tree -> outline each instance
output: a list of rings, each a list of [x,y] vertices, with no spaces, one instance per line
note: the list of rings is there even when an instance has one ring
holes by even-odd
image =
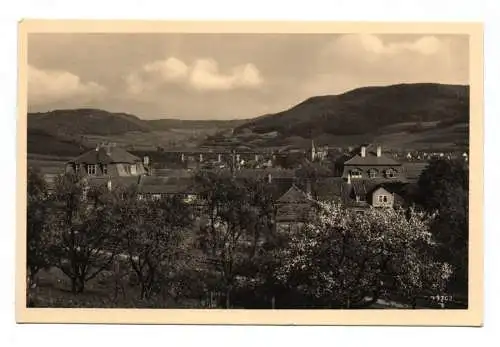
[[[197,177],[203,203],[202,212],[206,217],[206,224],[200,229],[199,241],[203,248],[211,258],[216,260],[221,280],[222,289],[225,293],[226,308],[231,307],[231,295],[236,283],[236,279],[243,264],[249,256],[247,244],[252,244],[250,254],[254,254],[260,237],[265,227],[269,225],[271,218],[261,218],[272,210],[263,207],[268,205],[269,198],[265,195],[263,197],[256,194],[260,190],[251,190],[248,182],[240,181],[229,175],[208,173],[200,173]]]
[[[54,206],[51,215],[53,219],[51,223],[51,244],[50,251],[53,264],[71,279],[71,288],[73,293],[82,293],[86,283],[111,265],[117,250],[116,245],[120,239],[116,225],[115,217],[113,213],[113,208],[120,196],[114,193],[108,192],[104,189],[90,189],[77,175],[67,174],[57,179],[54,197]]]
[[[120,207],[120,219],[116,226],[124,232],[124,249],[132,269],[135,273],[141,286],[140,299],[150,299],[155,289],[159,289],[168,280],[170,275],[175,275],[175,266],[179,265],[178,261],[183,255],[181,247],[186,229],[192,222],[189,208],[178,195],[171,197],[165,197],[157,201],[139,201],[132,199],[124,201]]]
[[[36,276],[40,269],[48,267],[50,263],[47,251],[48,241],[48,231],[47,229],[49,225],[47,216],[48,210],[49,198],[45,182],[39,171],[28,167],[27,180],[27,271],[28,283],[30,287],[36,286]]]
[[[431,256],[430,250],[436,245],[429,231],[431,219],[428,215],[411,209],[407,211],[390,209],[386,210],[370,209],[361,214],[332,203],[321,203],[318,207],[318,218],[306,224],[300,232],[292,235],[288,247],[276,256],[280,258],[282,264],[276,274],[277,278],[289,288],[296,288],[306,298],[310,299],[317,305],[325,305],[336,308],[348,308],[368,306],[384,295],[391,297],[402,297],[407,301],[414,304],[417,296],[440,293],[450,274],[449,264],[436,262]]]
[[[452,160],[437,159],[432,161],[422,174],[418,182],[418,202],[429,212],[437,211],[438,215],[432,227],[432,233],[442,246],[437,249],[440,259],[451,263],[457,270],[450,285],[455,289],[467,293],[468,279],[468,251],[469,221],[468,217],[469,213],[468,204],[469,174],[467,162],[460,159]]]

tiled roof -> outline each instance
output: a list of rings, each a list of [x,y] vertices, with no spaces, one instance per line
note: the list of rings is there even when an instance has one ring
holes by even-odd
[[[295,222],[306,221],[310,215],[313,211],[313,203],[307,204],[287,204],[279,206],[277,210],[276,219],[278,223],[289,222]]]
[[[311,186],[313,196],[318,200],[330,200],[343,199],[344,194],[348,193],[348,186],[345,180],[339,177],[327,177],[314,182]]]
[[[141,179],[138,190],[142,193],[153,194],[166,194],[187,193],[194,192],[194,181],[192,178],[178,177],[163,177],[145,176]]]
[[[385,165],[394,166],[398,166],[402,164],[393,159],[383,155],[379,157],[370,153],[366,153],[366,157],[361,157],[360,155],[356,155],[350,159],[344,162],[344,165],[360,165],[381,166]]]
[[[89,151],[70,161],[70,163],[81,163],[92,164],[103,163],[107,164],[112,163],[128,163],[132,164],[134,163],[141,162],[140,158],[131,154],[122,148],[118,147],[110,147],[106,148],[100,147],[100,148]]]
[[[366,200],[375,189],[382,187],[392,193],[401,194],[406,186],[406,182],[383,179],[352,179],[350,184],[344,179],[337,177],[331,177],[327,178],[324,178],[312,184],[312,195],[317,200],[339,200],[344,204],[351,205],[356,202],[356,196]]]
[[[417,180],[420,176],[423,171],[427,168],[428,164],[427,162],[412,162],[408,163],[404,163],[403,165],[405,172],[407,178],[411,180]]]
[[[236,171],[235,174],[236,177],[263,177],[271,174],[272,179],[279,178],[291,178],[295,177],[295,170],[278,169],[274,169],[270,168],[271,169],[241,169]]]
[[[85,178],[87,182],[90,186],[97,187],[105,185],[111,180],[112,186],[121,186],[126,187],[133,186],[137,186],[139,181],[139,176],[131,176],[125,177],[115,176],[111,177],[103,176],[98,177],[89,177]]]
[[[279,203],[285,203],[283,204],[292,203],[301,203],[308,202],[311,200],[310,199],[305,192],[300,189],[294,184],[292,184],[292,186],[276,201]]]

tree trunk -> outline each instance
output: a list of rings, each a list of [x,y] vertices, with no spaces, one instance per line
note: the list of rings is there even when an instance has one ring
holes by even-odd
[[[411,300],[412,309],[416,309],[417,303],[417,301],[415,297],[414,296]]]
[[[73,294],[78,294],[83,292],[84,291],[85,283],[86,282],[82,281],[79,277],[72,277],[71,280],[71,290]]]
[[[142,282],[141,283],[141,288],[140,299],[142,300],[146,298],[146,283]]]
[[[28,282],[28,288],[26,289],[35,288],[36,288],[38,284],[37,276],[39,269],[37,268],[31,268],[29,267],[27,272]]]
[[[226,296],[225,301],[226,301],[225,305],[226,309],[229,309],[231,307],[230,304],[231,287],[232,286],[228,286],[226,290]]]
[[[73,278],[72,276],[71,281],[71,292],[74,294],[76,294],[77,291],[76,278]]]

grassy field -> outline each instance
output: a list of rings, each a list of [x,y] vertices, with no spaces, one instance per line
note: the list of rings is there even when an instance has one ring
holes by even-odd
[[[41,270],[38,275],[38,284],[36,288],[29,290],[30,303],[29,307],[88,308],[174,308],[201,308],[205,304],[199,299],[190,300],[183,298],[178,300],[174,300],[171,295],[159,295],[153,299],[145,300],[139,299],[140,289],[139,285],[131,279],[122,276],[121,281],[109,271],[105,271],[87,283],[84,292],[79,294],[75,294],[71,292],[71,285],[69,280],[58,268],[52,268],[48,270]]]
[[[139,299],[140,288],[138,284],[128,277],[122,277],[120,282],[111,272],[106,271],[87,283],[84,293],[74,294],[70,291],[70,283],[68,279],[59,269],[52,268],[48,270],[41,270],[38,276],[38,283],[37,287],[29,290],[28,307],[77,308],[194,308],[208,308],[209,293],[194,299],[189,299],[185,297],[174,297],[167,292],[147,300]],[[369,308],[376,309],[405,309],[412,308],[407,304],[402,304],[398,298],[387,299],[380,299]],[[418,298],[416,309],[437,309],[441,308],[438,303],[425,298]],[[465,309],[467,304],[455,303],[448,303],[446,308]]]
[[[197,145],[207,137],[207,136],[215,134],[218,130],[217,128],[206,128],[204,129],[172,129],[163,131],[141,132],[128,132],[124,134],[104,136],[100,135],[85,135],[84,140],[86,144],[92,147],[103,142],[113,142],[120,146],[129,147],[139,150],[154,150],[158,147],[168,148],[176,146],[187,147],[192,147]]]

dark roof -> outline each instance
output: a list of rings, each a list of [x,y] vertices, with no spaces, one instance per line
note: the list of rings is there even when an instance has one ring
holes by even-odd
[[[159,169],[154,168],[156,169],[152,169],[154,176],[165,177],[191,177],[193,176],[193,172],[185,169],[175,169],[171,168]]]
[[[312,189],[313,197],[317,200],[323,201],[328,200],[337,200],[349,206],[366,205],[364,201],[356,202],[356,195],[366,200],[375,190],[381,187],[392,193],[402,195],[407,184],[405,181],[399,181],[383,179],[352,179],[350,184],[344,179],[337,177],[327,177],[319,180],[312,185]]]
[[[301,203],[308,202],[311,200],[310,199],[305,192],[300,189],[294,184],[292,184],[292,186],[276,201],[279,203],[285,203],[283,204],[292,203]]]
[[[428,162],[411,162],[409,163],[404,163],[403,165],[405,172],[407,178],[411,180],[417,180],[425,169],[426,169],[429,164]]]
[[[193,178],[179,177],[165,177],[145,176],[141,179],[138,190],[140,193],[151,194],[177,194],[194,192],[195,191]]]
[[[313,194],[317,200],[324,200],[343,199],[344,195],[349,193],[349,187],[345,180],[339,177],[327,177],[319,180],[312,185]]]
[[[310,215],[313,210],[313,206],[312,202],[308,204],[304,203],[305,204],[289,204],[281,205],[277,210],[276,218],[277,222],[281,223],[286,222],[296,222],[307,221]]]
[[[141,162],[140,158],[131,154],[122,148],[118,147],[100,147],[93,150],[89,151],[70,161],[70,163],[84,163],[89,164],[106,163],[104,164],[113,163],[134,163]]]
[[[86,182],[92,187],[98,187],[102,186],[107,185],[108,181],[111,181],[112,186],[120,186],[124,187],[137,186],[139,182],[140,176],[130,176],[126,177],[118,176],[110,176],[112,177],[104,176],[97,177],[89,177],[85,178]]]
[[[272,179],[279,178],[291,178],[295,177],[295,170],[280,169],[272,168],[267,169],[242,169],[235,171],[235,177],[263,177],[271,174]]]
[[[371,153],[366,153],[366,157],[362,157],[357,154],[350,159],[344,162],[344,165],[356,165],[367,166],[365,165],[374,166],[381,166],[385,165],[394,166],[398,166],[402,164],[393,159],[383,155],[379,157]]]

